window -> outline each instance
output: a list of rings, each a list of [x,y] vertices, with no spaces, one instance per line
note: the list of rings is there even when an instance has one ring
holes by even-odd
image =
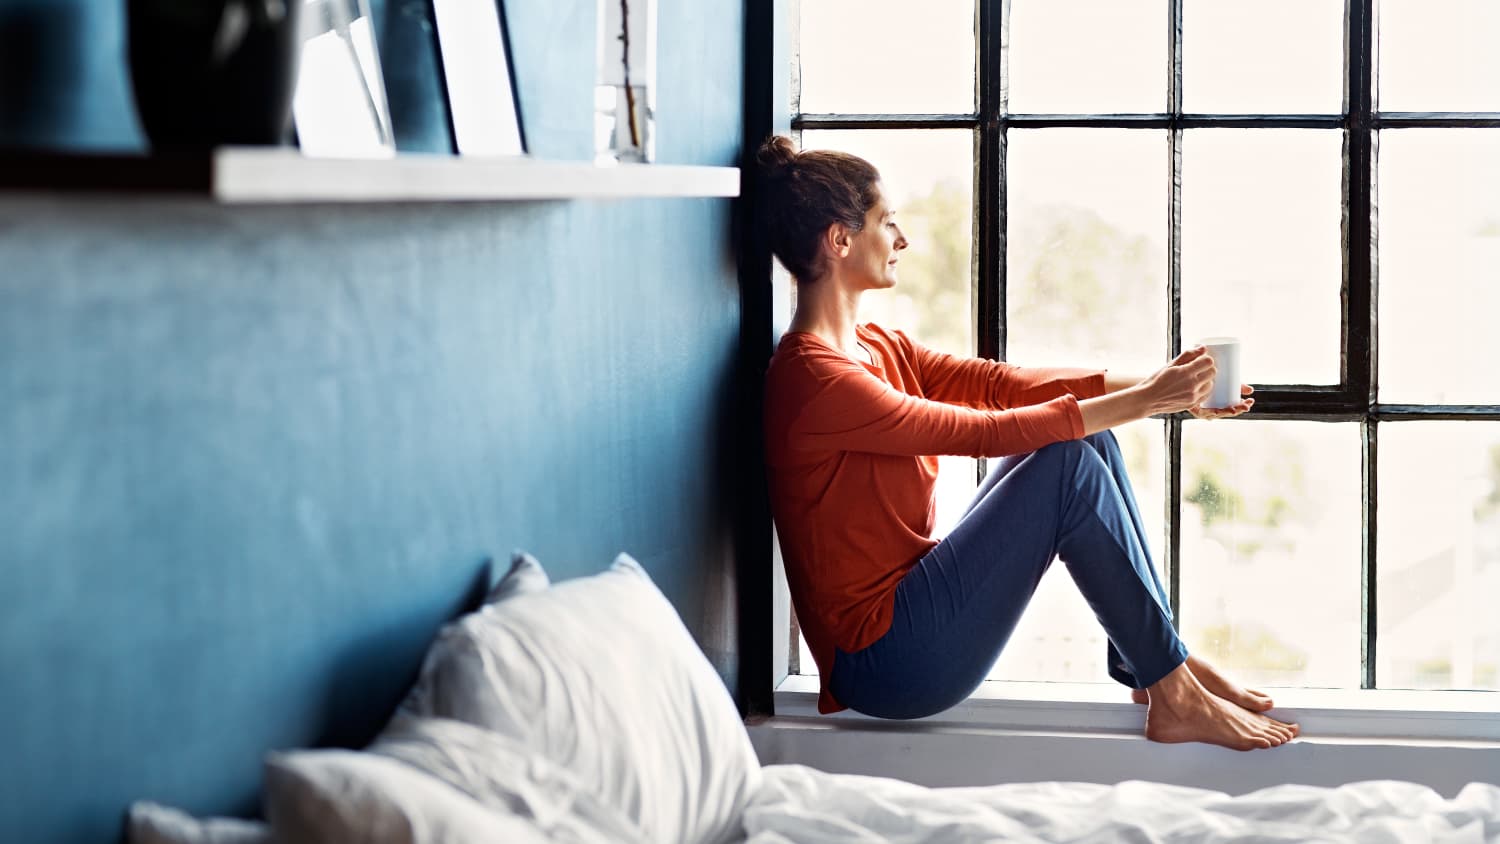
[[[791,68],[793,127],[804,147],[844,148],[879,165],[913,242],[897,290],[867,297],[865,317],[907,329],[938,348],[1031,365],[1086,364],[1146,375],[1186,345],[1213,334],[1239,335],[1258,405],[1246,418],[1209,423],[1182,417],[1143,420],[1119,430],[1177,617],[1188,644],[1250,682],[1277,687],[1500,689],[1500,546],[1500,332],[1500,101],[1500,5],[1484,0],[1271,0],[1246,5],[1196,0],[951,0],[923,6],[897,0],[800,0]],[[993,672],[993,680],[1104,681],[1104,637],[1061,566],[1054,566]],[[951,526],[983,473],[983,462],[947,460],[940,488],[941,529]],[[806,652],[793,670],[816,671]]]

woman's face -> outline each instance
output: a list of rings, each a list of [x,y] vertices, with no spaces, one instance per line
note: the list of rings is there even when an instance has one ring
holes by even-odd
[[[872,289],[892,288],[897,282],[896,267],[899,252],[907,247],[908,243],[895,220],[895,212],[886,201],[883,185],[876,183],[877,200],[865,215],[865,227],[851,237],[848,267]]]

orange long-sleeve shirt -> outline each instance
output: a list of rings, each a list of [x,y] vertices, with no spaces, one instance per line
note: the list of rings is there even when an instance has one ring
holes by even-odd
[[[1085,434],[1077,400],[1104,394],[1104,374],[1094,370],[1026,368],[974,358],[958,358],[925,348],[902,333],[867,324],[855,328],[860,342],[872,352],[875,365],[857,363],[810,332],[784,335],[769,366],[766,383],[765,430],[771,501],[794,607],[822,679],[818,710],[829,713],[843,708],[828,691],[835,647],[851,653],[872,644],[891,627],[895,587],[915,563],[934,546],[936,455],[1001,456],[1025,452]]]

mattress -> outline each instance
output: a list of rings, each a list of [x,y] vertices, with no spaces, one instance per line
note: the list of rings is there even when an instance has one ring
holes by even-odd
[[[1500,844],[1500,786],[1472,782],[1450,800],[1423,785],[1396,781],[1366,781],[1333,788],[1286,784],[1236,796],[1209,790],[1138,781],[1111,785],[1055,782],[1023,783],[971,788],[930,788],[892,779],[827,773],[797,765],[771,765],[764,768],[764,783],[743,818],[748,844],[848,844],[852,842],[1099,842],[1232,842],[1266,844],[1312,842]]]

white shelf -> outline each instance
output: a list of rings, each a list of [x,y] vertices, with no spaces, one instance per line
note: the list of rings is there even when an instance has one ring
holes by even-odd
[[[378,159],[309,158],[293,148],[225,147],[207,153],[178,156],[103,155],[66,153],[0,153],[0,192],[170,194],[203,195],[225,204],[373,203],[593,199],[644,197],[737,197],[740,192],[740,171],[733,167],[632,164],[600,166],[593,163],[516,158],[469,158],[441,155],[404,154]]]
[[[734,197],[740,194],[740,173],[738,168],[649,164],[596,165],[591,162],[566,162],[525,158],[505,159],[406,154],[384,159],[345,159],[309,158],[292,149],[240,148],[217,149],[212,156],[211,193],[218,202],[237,204],[543,200],[583,198],[670,197]]]

